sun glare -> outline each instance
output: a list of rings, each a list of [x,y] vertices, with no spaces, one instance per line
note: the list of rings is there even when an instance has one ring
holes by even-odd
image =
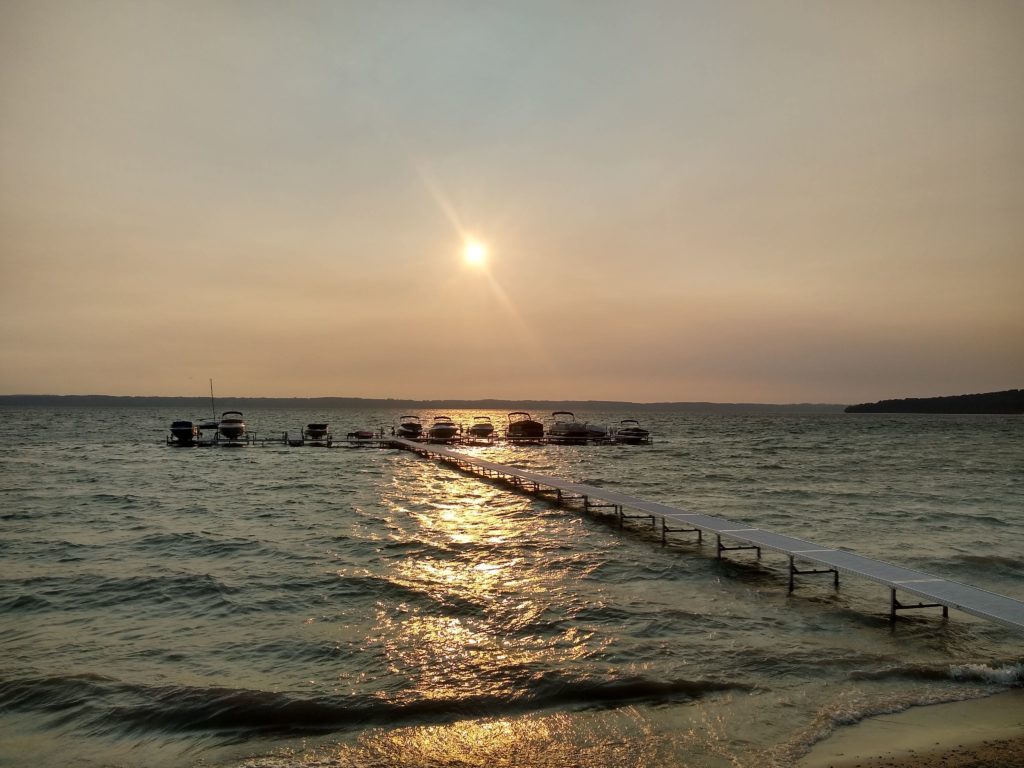
[[[479,267],[483,266],[486,262],[487,258],[487,249],[485,245],[478,241],[471,241],[465,244],[463,252],[463,257],[466,264],[470,266]]]

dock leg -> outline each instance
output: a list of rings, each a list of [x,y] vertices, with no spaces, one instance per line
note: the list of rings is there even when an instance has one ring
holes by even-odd
[[[655,515],[633,514],[624,514],[624,505],[613,505],[617,512],[619,524],[619,529],[623,528],[625,518],[626,519],[649,519],[654,529],[657,525],[657,520]]]
[[[761,547],[754,545],[724,546],[722,543],[720,534],[716,534],[717,542],[717,559],[722,559],[722,552],[728,551],[747,550],[756,550],[757,554],[757,559],[761,560]]]
[[[666,534],[678,532],[695,533],[697,534],[697,541],[698,545],[702,545],[703,539],[703,533],[701,529],[697,528],[672,528],[667,526],[666,518],[662,517],[662,544],[667,545],[667,539]],[[651,523],[654,523],[653,518]]]
[[[834,587],[838,591],[839,585],[839,573],[838,569],[816,569],[800,570],[795,566],[794,556],[789,555],[789,592],[792,593],[795,589],[795,575],[806,575],[830,573],[833,575]]]
[[[927,608],[933,608],[942,607],[942,615],[944,619],[948,619],[948,606],[941,604],[931,604],[919,603],[915,605],[904,605],[899,602],[896,597],[896,588],[890,588],[890,621],[894,623],[896,619],[897,611]]]

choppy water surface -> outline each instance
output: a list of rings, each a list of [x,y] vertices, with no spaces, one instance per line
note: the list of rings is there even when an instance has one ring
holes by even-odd
[[[668,548],[640,524],[621,531],[611,522],[547,504],[399,451],[338,448],[174,449],[162,444],[169,422],[192,414],[82,408],[60,412],[6,409],[0,471],[3,492],[0,588],[0,763],[13,766],[208,766],[399,765],[785,766],[836,725],[913,704],[977,696],[1022,682],[1021,636],[954,611],[945,623],[935,610],[906,615],[890,627],[887,589],[848,577],[836,593],[828,577],[805,577],[789,596],[784,558],[737,553],[722,562],[683,534]],[[1014,417],[846,416],[710,416],[663,413],[644,417],[657,439],[652,446],[472,448],[491,459],[811,539],[1024,599],[1024,422]],[[310,420],[328,419],[337,432],[393,422],[398,413],[270,411],[245,414],[259,435],[297,429]],[[584,413],[582,418],[611,424],[633,413]]]

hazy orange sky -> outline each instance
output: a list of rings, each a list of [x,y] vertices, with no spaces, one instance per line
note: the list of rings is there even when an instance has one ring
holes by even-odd
[[[1024,385],[1024,2],[901,0],[642,2],[291,2],[0,0],[0,393],[203,395],[213,377],[222,396],[291,396],[847,402],[996,390]],[[461,250],[470,236],[488,245],[486,269],[465,265]]]

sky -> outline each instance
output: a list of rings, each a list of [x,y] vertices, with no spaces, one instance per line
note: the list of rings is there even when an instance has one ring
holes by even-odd
[[[0,0],[0,393],[202,396],[214,378],[219,396],[452,398],[845,403],[1024,387],[1024,3],[1014,0],[688,0],[279,2],[208,0]],[[463,259],[469,241],[487,248],[484,266]]]

